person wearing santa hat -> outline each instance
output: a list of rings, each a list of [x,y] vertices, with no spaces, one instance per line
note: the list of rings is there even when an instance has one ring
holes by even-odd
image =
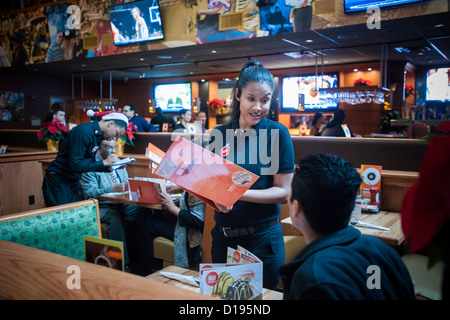
[[[95,113],[90,110],[87,114],[91,117],[96,117],[93,121],[86,123],[79,124],[69,132],[59,150],[55,160],[47,168],[42,187],[45,202],[47,207],[59,205],[84,200],[80,187],[79,181],[82,173],[92,171],[110,171],[112,166],[117,162],[118,158],[115,154],[109,155],[106,159],[100,160],[95,159],[96,153],[101,143],[102,139],[116,139],[125,135],[128,124],[128,118],[120,112],[97,112]]]

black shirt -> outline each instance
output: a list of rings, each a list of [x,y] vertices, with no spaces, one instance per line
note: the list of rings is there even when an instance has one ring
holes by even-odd
[[[50,165],[47,170],[47,172],[54,172],[63,176],[69,179],[78,181],[81,177],[81,173],[92,171],[106,171],[109,169],[104,166],[102,160],[96,161],[95,158],[96,152],[101,144],[103,134],[97,121],[87,123],[83,123],[70,130],[59,151],[55,160]]]
[[[214,148],[215,134],[216,130],[220,131],[223,138],[223,142],[219,144],[219,149],[229,144],[230,148],[230,152],[226,155],[226,159],[259,176],[259,179],[252,185],[250,189],[267,189],[273,186],[273,176],[277,174],[294,172],[295,159],[294,155],[293,144],[288,130],[285,126],[277,122],[264,118],[261,122],[252,127],[253,131],[254,137],[250,137],[249,131],[243,134],[248,136],[243,143],[238,143],[239,135],[239,131],[235,130],[239,127],[238,121],[234,121],[227,125],[219,126],[212,130],[211,135],[211,143],[210,148]],[[278,219],[280,212],[280,204],[263,204],[238,200],[234,205],[232,210],[228,213],[216,212],[215,219],[217,224],[223,226],[234,227],[253,226],[265,223],[273,219]],[[217,150],[210,150],[220,155],[221,149]]]

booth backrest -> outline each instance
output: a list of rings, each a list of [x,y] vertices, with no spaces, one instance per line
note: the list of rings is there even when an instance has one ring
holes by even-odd
[[[292,136],[296,163],[308,155],[320,153],[328,153],[337,155],[352,163],[356,168],[360,168],[362,164],[381,165],[384,170],[413,171],[419,171],[427,145],[427,142],[417,139],[363,138],[316,137],[306,137]],[[149,142],[155,145],[163,151],[167,151],[173,140],[172,133],[137,133],[134,142],[135,146],[125,146],[125,153],[132,154],[144,154]]]
[[[80,260],[84,260],[84,246],[83,235],[95,237],[101,237],[100,220],[98,206],[98,201],[93,199],[83,201],[19,213],[0,217],[0,239],[9,241],[62,255]]]

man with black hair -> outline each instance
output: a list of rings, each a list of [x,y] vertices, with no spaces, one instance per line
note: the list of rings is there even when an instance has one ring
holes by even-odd
[[[352,300],[395,299],[415,299],[413,284],[408,271],[401,258],[396,251],[373,236],[361,235],[360,231],[349,224],[350,218],[361,181],[359,174],[350,163],[336,156],[320,154],[308,156],[300,161],[292,182],[290,202],[290,215],[294,226],[303,233],[307,245],[292,262],[281,267],[280,272],[283,283],[284,299],[298,299],[313,300],[330,299],[334,300],[347,299]]]
[[[136,115],[136,109],[134,105],[132,104],[126,104],[123,108],[122,112],[133,124],[136,128],[138,132],[157,132],[156,128],[149,122],[143,117]]]

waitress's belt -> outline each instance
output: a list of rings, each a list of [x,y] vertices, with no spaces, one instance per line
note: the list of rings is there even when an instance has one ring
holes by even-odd
[[[242,227],[244,228],[232,227],[224,227],[226,226],[221,227],[221,229],[223,233],[226,237],[230,237],[247,236],[252,234],[260,230],[262,230],[273,226],[277,224],[278,224],[279,220],[277,219],[273,219],[265,223],[256,226]]]

